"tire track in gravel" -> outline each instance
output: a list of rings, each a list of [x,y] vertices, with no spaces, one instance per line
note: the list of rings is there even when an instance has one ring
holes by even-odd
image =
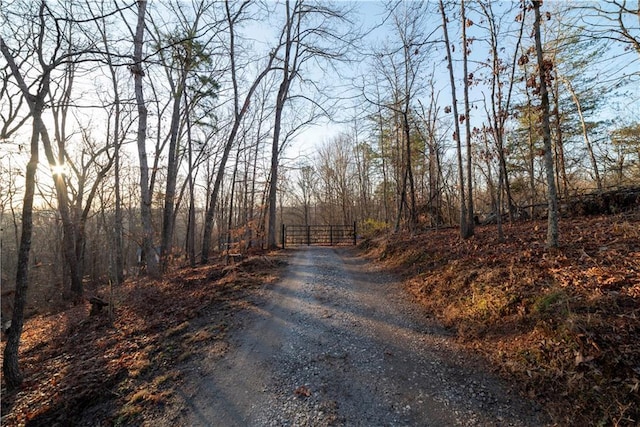
[[[176,425],[210,426],[543,426],[549,423],[538,406],[523,399],[471,357],[457,351],[447,331],[425,318],[418,306],[411,302],[399,283],[387,274],[378,272],[349,249],[311,247],[301,249],[291,258],[285,274],[276,285],[262,290],[257,308],[243,315],[244,327],[234,332],[230,351],[222,358],[204,358],[198,365],[199,375],[189,375],[194,382],[184,394],[184,409]]]

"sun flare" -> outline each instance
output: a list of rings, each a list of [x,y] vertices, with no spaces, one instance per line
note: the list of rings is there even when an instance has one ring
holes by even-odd
[[[66,174],[67,170],[67,168],[65,164],[56,164],[52,166],[51,167],[51,171],[53,175],[62,175]]]

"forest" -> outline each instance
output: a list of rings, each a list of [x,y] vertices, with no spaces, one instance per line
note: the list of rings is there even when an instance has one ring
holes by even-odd
[[[478,226],[493,225],[499,242],[505,239],[504,226],[521,221],[547,219],[545,243],[549,250],[567,244],[557,218],[574,214],[618,214],[638,206],[640,175],[640,4],[628,0],[574,1],[486,0],[390,1],[190,1],[7,0],[0,6],[0,251],[3,331],[7,329],[2,381],[9,389],[20,387],[19,350],[24,321],[35,314],[54,314],[93,296],[97,287],[118,287],[132,278],[168,278],[178,267],[205,265],[215,260],[279,247],[281,224],[357,224],[360,237],[410,235],[454,227],[460,240],[472,239]]]

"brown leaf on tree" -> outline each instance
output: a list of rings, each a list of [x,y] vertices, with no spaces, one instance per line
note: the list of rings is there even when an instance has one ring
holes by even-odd
[[[537,79],[535,75],[530,75],[527,79],[526,86],[530,88],[537,88],[538,86],[538,84]]]
[[[527,64],[528,62],[529,64],[529,58],[527,54],[523,54],[518,60],[518,65],[522,66]]]

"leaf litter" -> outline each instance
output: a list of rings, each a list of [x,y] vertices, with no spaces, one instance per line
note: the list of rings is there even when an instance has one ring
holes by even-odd
[[[277,280],[279,270],[286,263],[284,254],[268,253],[251,256],[228,267],[222,259],[207,265],[194,268],[178,268],[161,280],[152,280],[146,277],[132,278],[114,290],[114,318],[110,319],[106,310],[95,316],[89,316],[90,304],[87,300],[58,314],[34,317],[26,320],[20,348],[20,365],[24,378],[23,385],[15,391],[2,390],[2,425],[54,426],[59,425],[86,425],[99,426],[144,424],[147,417],[158,416],[171,401],[176,385],[183,375],[175,366],[204,351],[226,352],[226,333],[233,321],[233,314],[250,305],[248,296],[253,290]]]
[[[506,242],[498,242],[494,226],[477,227],[474,239],[461,240],[456,229],[427,230],[417,235],[396,235],[389,239],[367,240],[360,247],[406,279],[406,290],[423,305],[425,311],[456,332],[461,343],[486,357],[498,372],[521,386],[523,393],[541,402],[558,425],[635,425],[640,419],[640,258],[640,213],[561,220],[561,248],[553,250],[545,249],[545,223],[538,221],[505,225]],[[88,302],[51,316],[35,316],[26,322],[20,350],[21,366],[26,381],[15,393],[2,390],[2,425],[141,425],[171,406],[175,385],[182,380],[182,373],[174,366],[212,347],[224,355],[226,334],[233,323],[233,313],[251,305],[247,297],[252,290],[274,281],[284,262],[282,254],[256,255],[227,267],[222,259],[212,265],[178,269],[159,282],[140,277],[128,281],[115,291],[115,315],[113,321],[105,314],[90,316]],[[305,385],[293,391],[300,398],[312,393]]]
[[[404,277],[407,289],[422,305],[426,311],[454,331],[462,344],[486,357],[500,374],[521,385],[523,393],[541,402],[558,425],[637,425],[640,421],[640,213],[636,211],[619,215],[561,219],[561,246],[558,250],[545,248],[546,224],[541,221],[505,224],[506,242],[499,242],[494,225],[476,227],[475,238],[461,240],[457,229],[428,230],[413,236],[407,234],[364,242],[369,255]]]

